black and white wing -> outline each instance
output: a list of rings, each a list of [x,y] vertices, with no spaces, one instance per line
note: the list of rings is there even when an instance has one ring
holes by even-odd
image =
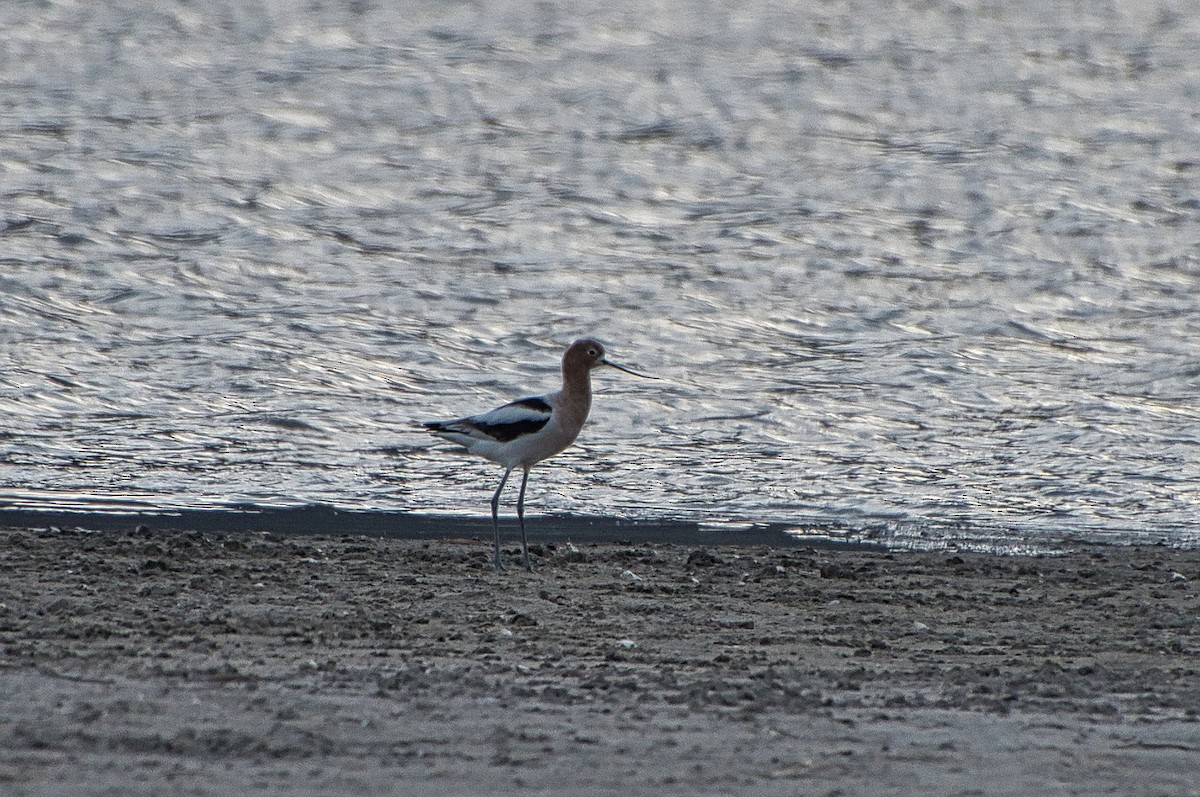
[[[551,405],[543,398],[533,397],[518,400],[483,414],[454,420],[427,422],[422,425],[430,432],[468,447],[480,442],[497,443],[506,443],[540,431],[550,420],[553,411]]]

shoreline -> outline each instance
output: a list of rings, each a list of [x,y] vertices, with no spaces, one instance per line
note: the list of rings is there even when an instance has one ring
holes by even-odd
[[[943,526],[925,530],[917,525],[899,532],[880,519],[855,524],[806,519],[791,521],[702,521],[673,518],[629,518],[605,515],[530,515],[526,517],[530,542],[545,545],[607,543],[768,546],[773,547],[939,553],[979,553],[1002,556],[1056,555],[1082,548],[1164,547],[1200,550],[1194,539],[1178,540],[1166,535],[1071,532],[1049,535],[995,528]],[[492,539],[492,525],[490,517],[391,510],[344,509],[321,504],[280,507],[240,505],[208,509],[160,509],[131,507],[126,511],[0,508],[0,528],[48,529],[127,533],[142,529],[153,531],[197,531],[205,533],[269,533],[295,537],[341,535],[416,541],[478,537]],[[502,543],[510,544],[519,537],[516,517],[501,516]]]
[[[254,794],[531,794],[680,794],[1059,794],[1196,795],[1195,764],[1200,754],[1200,551],[1153,546],[1085,546],[1050,557],[742,545],[615,543],[535,543],[536,572],[518,570],[515,546],[505,545],[514,569],[491,572],[489,539],[416,540],[187,530],[96,533],[0,528],[0,684],[0,789],[23,795],[180,792],[217,795],[235,788]]]

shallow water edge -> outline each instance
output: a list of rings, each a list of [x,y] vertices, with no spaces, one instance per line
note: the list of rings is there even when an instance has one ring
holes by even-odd
[[[607,543],[666,544],[702,546],[731,545],[889,551],[957,551],[1009,556],[1053,556],[1088,545],[1114,546],[1153,545],[1184,549],[1196,548],[1167,534],[1143,537],[1134,543],[1125,534],[1118,538],[1070,534],[1031,541],[1026,534],[998,529],[962,528],[920,529],[892,523],[854,526],[814,522],[702,523],[686,520],[640,519],[585,515],[541,515],[526,518],[529,541],[534,545]],[[24,509],[0,509],[0,528],[67,528],[98,532],[124,532],[171,529],[204,532],[257,532],[286,535],[350,535],[415,540],[433,540],[469,537],[492,538],[492,524],[487,517],[410,512],[345,510],[323,504],[280,508],[247,506],[219,509],[115,511],[48,511]],[[501,517],[502,543],[508,545],[520,539],[516,518]]]

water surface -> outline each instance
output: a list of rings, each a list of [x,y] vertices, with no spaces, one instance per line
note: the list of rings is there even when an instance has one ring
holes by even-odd
[[[262,12],[233,4],[29,2],[0,5],[0,505],[16,508],[124,511],[325,505],[348,510],[482,516],[499,472],[425,439],[412,422],[465,414],[555,387],[562,348],[584,333],[606,340],[613,359],[664,377],[659,383],[597,373],[593,417],[576,447],[534,473],[530,511],[740,528],[759,523],[922,545],[1018,546],[1065,538],[1197,544],[1200,357],[1200,16],[1189,3],[1006,3],[664,4],[626,3],[267,3]]]

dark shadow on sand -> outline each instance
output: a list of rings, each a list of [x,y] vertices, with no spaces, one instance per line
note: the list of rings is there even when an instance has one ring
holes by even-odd
[[[490,518],[381,511],[349,511],[321,505],[290,508],[268,508],[236,505],[227,509],[125,512],[83,512],[0,509],[0,527],[75,528],[96,531],[131,531],[139,528],[187,530],[205,532],[254,531],[293,535],[358,535],[405,539],[444,539],[492,536]],[[883,550],[884,545],[837,539],[845,530],[830,528],[828,537],[800,538],[788,532],[789,526],[782,524],[746,524],[733,527],[709,527],[690,521],[632,520],[610,517],[573,515],[526,518],[530,543],[572,542],[577,543],[623,542],[662,544],[709,545],[723,544],[871,550]],[[519,533],[514,520],[502,519],[501,534],[507,541]]]

